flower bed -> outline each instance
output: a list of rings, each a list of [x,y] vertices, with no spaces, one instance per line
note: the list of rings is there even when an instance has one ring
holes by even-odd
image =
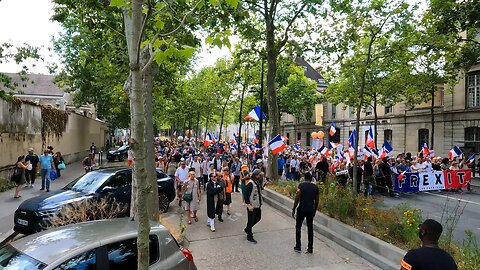
[[[377,199],[373,197],[356,196],[352,196],[352,191],[350,187],[345,188],[337,186],[334,176],[327,179],[326,183],[317,183],[320,190],[320,200],[318,210],[323,213],[342,222],[380,239],[406,250],[420,246],[420,241],[418,237],[418,226],[423,220],[421,210],[416,208],[412,209],[406,204],[402,204],[394,208],[384,209],[376,207]],[[473,235],[467,233],[467,239],[461,244],[457,244],[445,241],[441,241],[441,246],[452,254],[457,262],[459,269],[468,270],[475,270],[480,269],[480,250]],[[284,195],[294,199],[298,182],[281,180],[277,183],[269,185],[269,188]]]

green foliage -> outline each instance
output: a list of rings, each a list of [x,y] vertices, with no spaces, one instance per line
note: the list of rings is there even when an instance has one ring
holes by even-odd
[[[287,84],[279,89],[278,96],[278,101],[281,111],[291,114],[301,121],[310,121],[314,110],[314,106],[320,102],[320,95],[316,90],[317,86],[315,81],[310,80],[304,75],[304,71],[301,67],[295,66],[291,66],[292,73],[288,76]]]
[[[9,190],[15,187],[16,186],[15,182],[8,180],[9,179],[0,178],[0,192],[4,192]]]
[[[467,230],[466,232],[466,237],[463,241],[462,245],[457,258],[456,259],[459,269],[466,270],[475,270],[480,269],[480,248],[477,241],[475,235],[471,231]]]

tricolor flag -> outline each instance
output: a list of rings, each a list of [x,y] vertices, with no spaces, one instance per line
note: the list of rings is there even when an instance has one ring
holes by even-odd
[[[475,158],[476,154],[475,153],[471,155],[466,162],[467,165],[470,165],[475,162]]]
[[[173,137],[176,137],[177,135],[176,129],[173,133]]]
[[[252,111],[243,119],[245,120],[249,120],[260,121],[260,113],[261,109],[259,105],[252,109]],[[262,111],[262,120],[266,118],[266,116]]]
[[[450,160],[454,160],[453,159],[462,155],[462,151],[456,146],[454,146],[449,152],[448,154],[450,158]]]
[[[356,133],[355,128],[351,133],[351,134],[348,140],[348,144],[352,147],[355,148]]]
[[[387,155],[393,151],[393,150],[392,146],[388,143],[389,142],[385,140],[384,144],[383,144],[381,153],[380,154],[379,158],[383,158],[387,156]]]
[[[427,157],[429,155],[429,151],[428,146],[426,142],[424,142],[422,149],[422,151],[425,157]]]
[[[290,139],[286,136],[281,136],[282,140],[285,142],[289,140]]]
[[[281,136],[279,135],[277,135],[268,143],[270,148],[271,149],[273,154],[277,154],[285,149],[286,146],[281,138]]]
[[[325,148],[325,145],[322,145],[318,151],[319,152],[323,155],[326,156],[330,155],[329,154],[329,150],[326,146]]]
[[[403,180],[404,176],[406,172],[405,170],[404,172],[400,173],[397,177],[397,178],[399,181]]]
[[[364,156],[364,160],[367,160],[368,157],[372,156],[372,152],[368,146],[366,145],[364,145],[364,150],[363,148]]]
[[[329,131],[329,135],[331,136],[335,136],[334,135],[336,132],[336,128],[333,122],[332,121],[331,126]]]
[[[210,146],[213,140],[212,137],[213,136],[209,133],[207,133],[204,141],[204,146]]]
[[[373,135],[372,127],[370,125],[369,130],[366,141],[366,145],[371,149],[375,148],[374,136]]]
[[[331,148],[335,148],[336,149],[340,144],[341,143],[330,142],[330,144]]]

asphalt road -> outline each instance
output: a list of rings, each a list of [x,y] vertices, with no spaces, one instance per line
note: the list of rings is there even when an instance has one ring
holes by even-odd
[[[448,229],[445,227],[453,228],[453,236],[456,241],[461,242],[465,237],[465,230],[471,230],[478,240],[480,240],[480,195],[478,187],[473,187],[474,192],[435,192],[403,193],[398,198],[394,198],[379,196],[384,201],[379,204],[385,207],[395,207],[403,203],[407,203],[410,207],[422,209],[423,217],[434,219],[440,222],[444,225],[444,235]],[[458,223],[452,226],[455,219]]]

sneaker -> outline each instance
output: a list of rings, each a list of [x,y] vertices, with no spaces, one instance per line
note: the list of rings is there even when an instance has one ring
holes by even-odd
[[[46,192],[49,192],[49,189],[47,189]]]
[[[313,254],[313,249],[308,249],[304,252],[307,254]]]
[[[30,184],[30,187],[33,188],[34,186],[34,184]]]
[[[221,218],[217,219],[221,222],[223,222],[225,221]]]
[[[42,191],[46,189],[44,188],[39,189]]]
[[[210,228],[212,232],[215,232],[215,227],[214,226],[210,226],[212,227]]]
[[[252,242],[250,243],[256,244],[257,242],[253,237],[251,238],[247,238],[247,241]]]
[[[301,248],[295,246],[294,248],[293,248],[295,252],[300,253],[301,253]]]

